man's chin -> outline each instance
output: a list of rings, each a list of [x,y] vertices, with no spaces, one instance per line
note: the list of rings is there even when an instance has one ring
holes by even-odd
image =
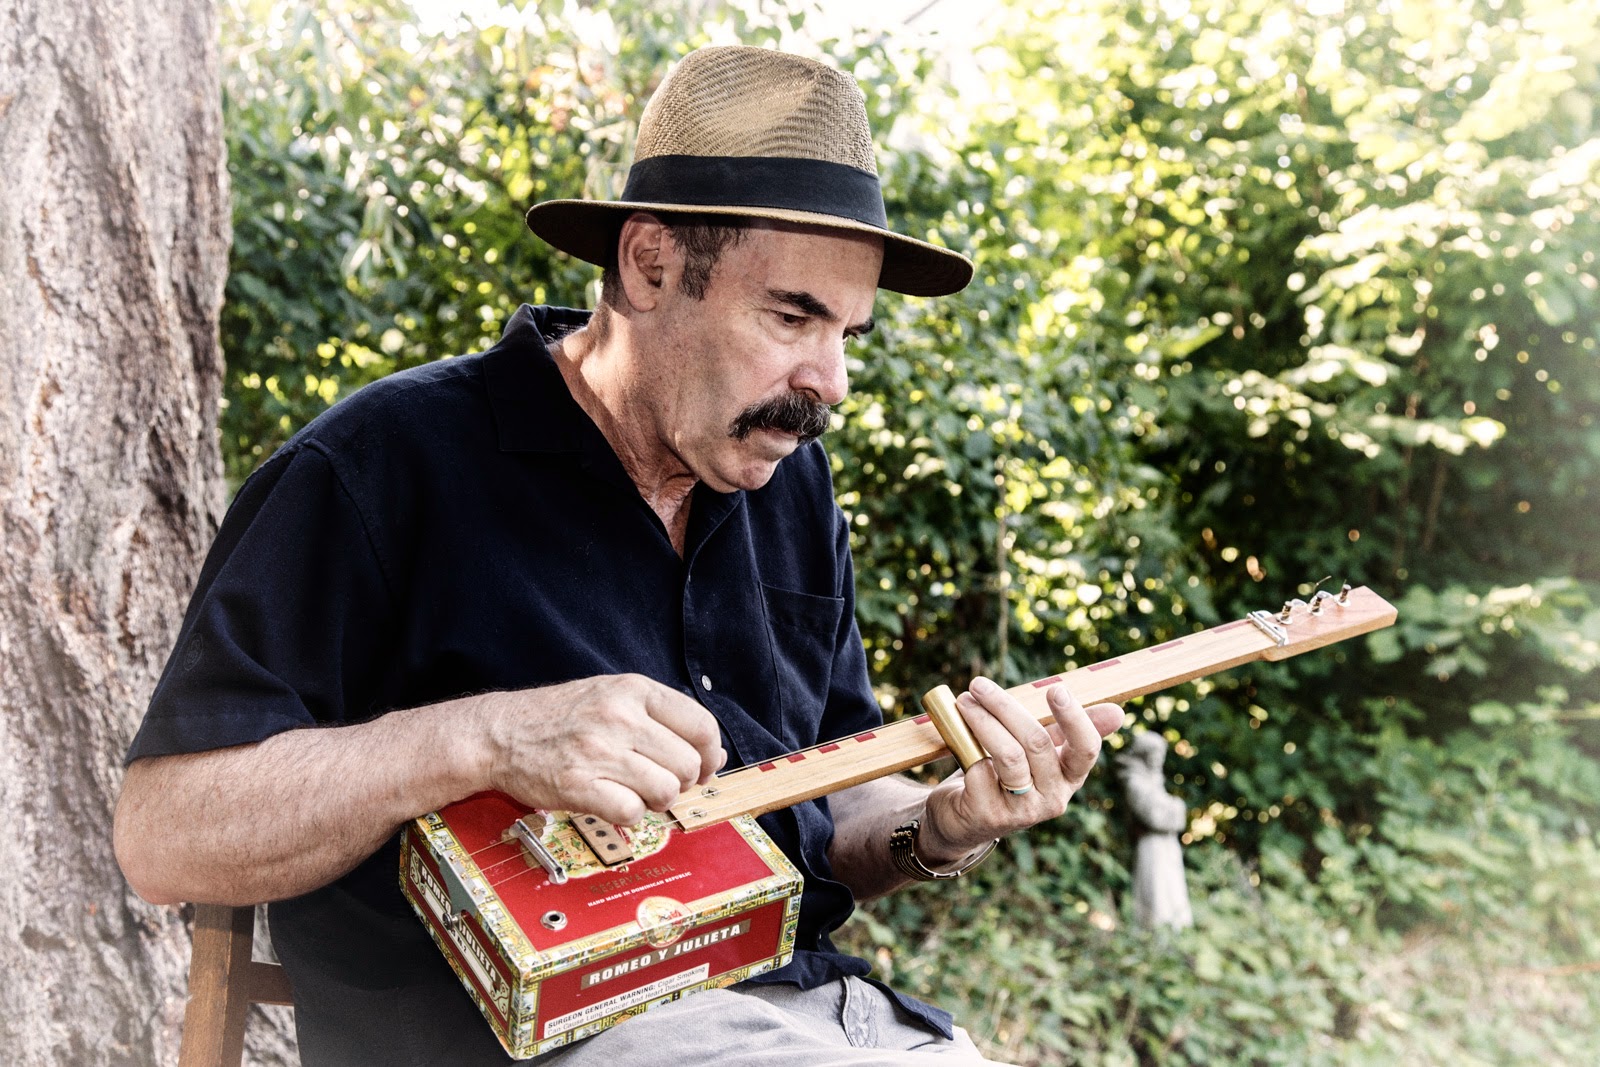
[[[752,491],[760,489],[770,481],[778,465],[774,462],[761,464],[753,463],[745,465],[734,471],[726,472],[709,473],[701,479],[702,483],[712,490],[721,493],[731,493],[737,491]]]
[[[726,472],[727,487],[720,490],[725,492],[739,489],[750,491],[758,489],[766,485],[774,475],[779,464],[790,452],[777,455],[766,453],[759,457],[749,458],[732,469]]]
[[[757,430],[738,442],[740,453],[732,464],[720,471],[710,472],[702,479],[711,488],[721,492],[759,489],[770,481],[779,464],[809,441],[792,434],[771,430]]]

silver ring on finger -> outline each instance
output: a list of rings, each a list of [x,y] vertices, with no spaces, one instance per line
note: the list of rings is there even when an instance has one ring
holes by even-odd
[[[1034,785],[1031,781],[1027,784],[1019,788],[1013,787],[1002,781],[998,782],[1004,790],[1010,795],[1019,797],[1026,795],[1032,791]]]

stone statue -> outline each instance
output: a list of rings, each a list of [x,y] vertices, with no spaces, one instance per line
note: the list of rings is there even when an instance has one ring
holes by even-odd
[[[1138,825],[1134,872],[1135,921],[1144,929],[1189,927],[1193,922],[1183,868],[1182,849],[1178,836],[1187,828],[1187,808],[1183,800],[1166,792],[1163,766],[1168,746],[1161,734],[1147,731],[1135,734],[1128,749],[1119,760],[1119,771],[1128,805]]]

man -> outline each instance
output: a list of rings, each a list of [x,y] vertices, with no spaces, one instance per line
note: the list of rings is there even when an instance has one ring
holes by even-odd
[[[887,230],[860,90],[840,71],[768,50],[717,47],[685,57],[647,107],[623,201],[541,203],[528,225],[555,246],[608,267],[597,313],[522,307],[494,350],[396,375],[350,397],[301,432],[247,482],[217,537],[170,661],[133,748],[116,824],[118,856],[134,888],[151,901],[270,902],[274,942],[295,989],[302,1057],[307,1064],[501,1063],[504,1054],[396,889],[396,831],[412,818],[486,788],[538,807],[589,812],[626,826],[719,771],[869,728],[879,721],[854,620],[848,537],[817,437],[846,391],[845,345],[868,330],[877,287],[930,296],[962,289],[972,270],[963,257]],[[549,1056],[549,1063],[915,1064],[934,1053],[981,1062],[947,1014],[864,981],[868,965],[836,952],[827,938],[859,899],[970,866],[999,836],[1061,813],[1122,713],[1110,704],[1084,711],[1061,686],[1050,694],[1057,725],[1047,732],[992,683],[976,679],[958,707],[991,758],[931,789],[895,777],[762,817],[762,825],[806,877],[794,962],[734,990],[700,993]]]

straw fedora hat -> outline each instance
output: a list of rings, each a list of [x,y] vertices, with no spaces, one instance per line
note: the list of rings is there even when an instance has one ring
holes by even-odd
[[[945,295],[965,288],[973,274],[972,263],[956,252],[892,232],[888,228],[862,92],[850,76],[820,63],[772,50],[747,47],[707,47],[688,54],[667,76],[644,109],[624,193],[618,201],[556,200],[539,203],[526,212],[527,227],[552,246],[603,267],[613,255],[618,227],[631,211],[686,211],[773,219],[876,234],[884,239],[885,254],[879,286],[916,297]]]

